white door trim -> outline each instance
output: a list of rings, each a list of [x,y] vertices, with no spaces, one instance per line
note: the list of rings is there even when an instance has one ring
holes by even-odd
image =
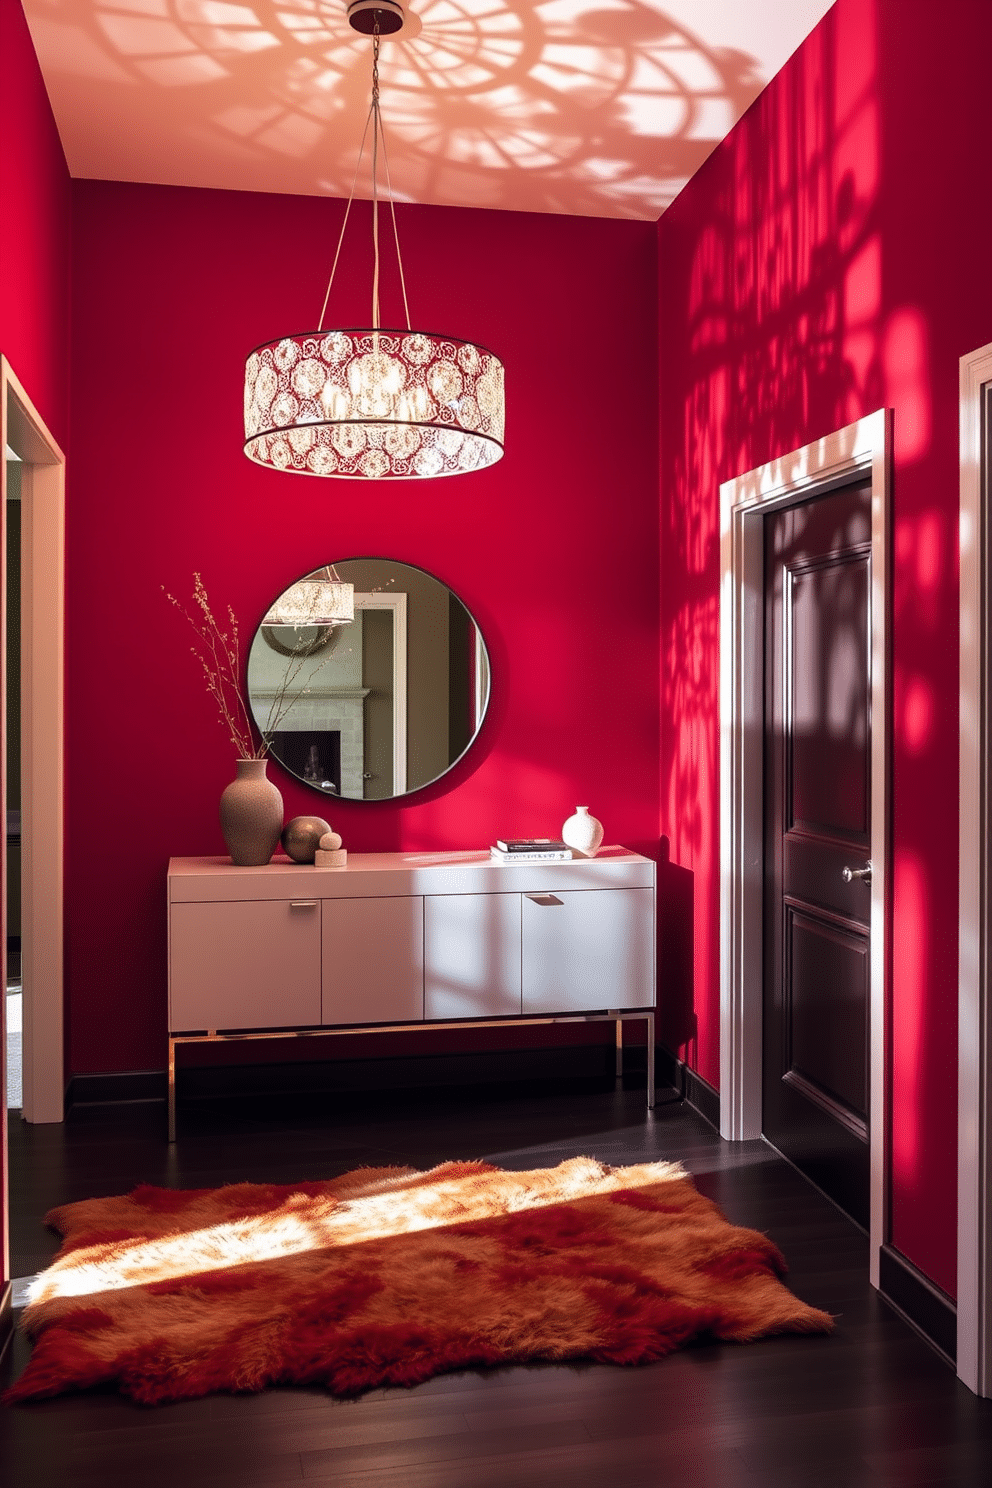
[[[407,596],[405,592],[374,592],[354,594],[355,610],[390,610],[393,618],[393,795],[398,796],[407,793]]]
[[[22,826],[23,1116],[29,1122],[61,1122],[64,1115],[63,1034],[63,779],[64,575],[64,456],[5,358],[0,357],[0,442],[11,445],[25,462],[22,474],[22,644],[21,671],[22,759]],[[2,497],[6,500],[5,461]]]
[[[960,502],[959,863],[958,1070],[958,1187],[957,1370],[959,1378],[978,1395],[992,1395],[992,1148],[992,1113],[989,1100],[990,1014],[988,949],[990,922],[989,757],[992,732],[988,583],[988,567],[991,554],[987,474],[989,457],[982,407],[986,389],[992,382],[992,347],[991,343],[960,359]]]
[[[730,1141],[758,1137],[762,1126],[763,883],[764,571],[763,516],[860,474],[871,477],[871,599],[872,669],[871,832],[873,869],[870,918],[870,1280],[877,1288],[880,1249],[887,1237],[888,1072],[886,1042],[886,992],[888,976],[886,917],[889,852],[888,592],[889,588],[890,414],[884,408],[822,439],[721,485],[720,682],[721,1028],[721,1135]]]

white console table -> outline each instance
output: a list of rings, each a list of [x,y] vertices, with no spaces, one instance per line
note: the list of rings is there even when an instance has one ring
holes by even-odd
[[[484,852],[349,854],[345,867],[321,869],[280,859],[258,868],[234,867],[228,858],[175,858],[168,872],[169,960],[168,1140],[175,1141],[175,1061],[177,1044],[421,1029],[615,1020],[617,1076],[622,1073],[622,1022],[635,1017],[647,1021],[647,1103],[654,1105],[655,864],[622,848],[604,848],[595,859],[556,863],[504,864]]]

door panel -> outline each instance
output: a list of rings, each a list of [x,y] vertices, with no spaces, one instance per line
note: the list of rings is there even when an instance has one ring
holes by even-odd
[[[521,1014],[521,895],[517,893],[491,894],[430,895],[425,898],[425,966],[424,1015],[426,1019],[457,1019]]]
[[[870,485],[848,487],[765,519],[765,940],[763,1129],[768,1139],[861,1224],[867,1225],[869,1196],[868,1109],[870,970],[870,887],[862,881],[844,882],[843,868],[861,868],[870,856],[870,608],[871,580]]]
[[[422,1021],[424,1001],[423,929],[423,896],[322,900],[322,1023],[327,1024],[354,1024]]]
[[[848,1112],[848,1126],[856,1121],[863,1137],[867,1136],[868,1109],[866,1039],[869,978],[868,942],[863,934],[853,934],[831,919],[802,912],[786,901],[787,973],[785,980],[785,1010],[789,1057],[785,1078],[793,1083],[800,1079],[820,1093],[819,1104],[829,1103]]]
[[[174,1031],[313,1025],[320,1021],[320,905],[315,901],[301,901],[298,906],[284,900],[216,903],[178,903],[171,906],[170,985],[170,1028]]]
[[[868,713],[866,657],[870,554],[838,553],[817,566],[785,568],[786,666],[791,672],[791,695],[785,701],[791,715],[787,720],[789,826],[821,831],[866,843],[869,828],[867,723]]]
[[[653,952],[653,891],[647,888],[630,888],[522,895],[522,1010],[524,1014],[590,1011],[649,1006],[654,1003]]]

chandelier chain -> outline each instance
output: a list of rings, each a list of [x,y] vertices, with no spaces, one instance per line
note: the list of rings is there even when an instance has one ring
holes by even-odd
[[[379,282],[380,264],[378,221],[378,157],[381,122],[379,99],[379,77],[378,70],[380,39],[378,17],[376,19],[373,37],[372,93],[373,132],[372,157],[372,208],[373,230],[373,255],[372,324],[373,331],[378,332],[380,325]],[[375,340],[375,350],[378,351],[378,336]]]
[[[372,95],[372,106],[377,112],[379,108],[379,73],[378,69],[380,50],[380,34],[378,18],[376,18],[373,34]]]

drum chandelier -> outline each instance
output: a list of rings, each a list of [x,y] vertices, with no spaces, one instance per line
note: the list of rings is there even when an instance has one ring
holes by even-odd
[[[278,470],[315,476],[374,480],[442,477],[485,469],[503,455],[504,413],[503,366],[499,358],[482,346],[449,336],[412,329],[382,127],[379,97],[379,38],[402,30],[406,17],[398,0],[354,0],[347,13],[352,27],[372,37],[372,94],[352,190],[348,201],[317,330],[287,335],[257,347],[247,359],[244,392],[245,453],[255,462]],[[324,321],[370,127],[372,138],[372,213],[373,259],[371,325],[364,328],[324,329]],[[380,323],[379,154],[383,160],[406,322],[405,329],[384,328]]]

